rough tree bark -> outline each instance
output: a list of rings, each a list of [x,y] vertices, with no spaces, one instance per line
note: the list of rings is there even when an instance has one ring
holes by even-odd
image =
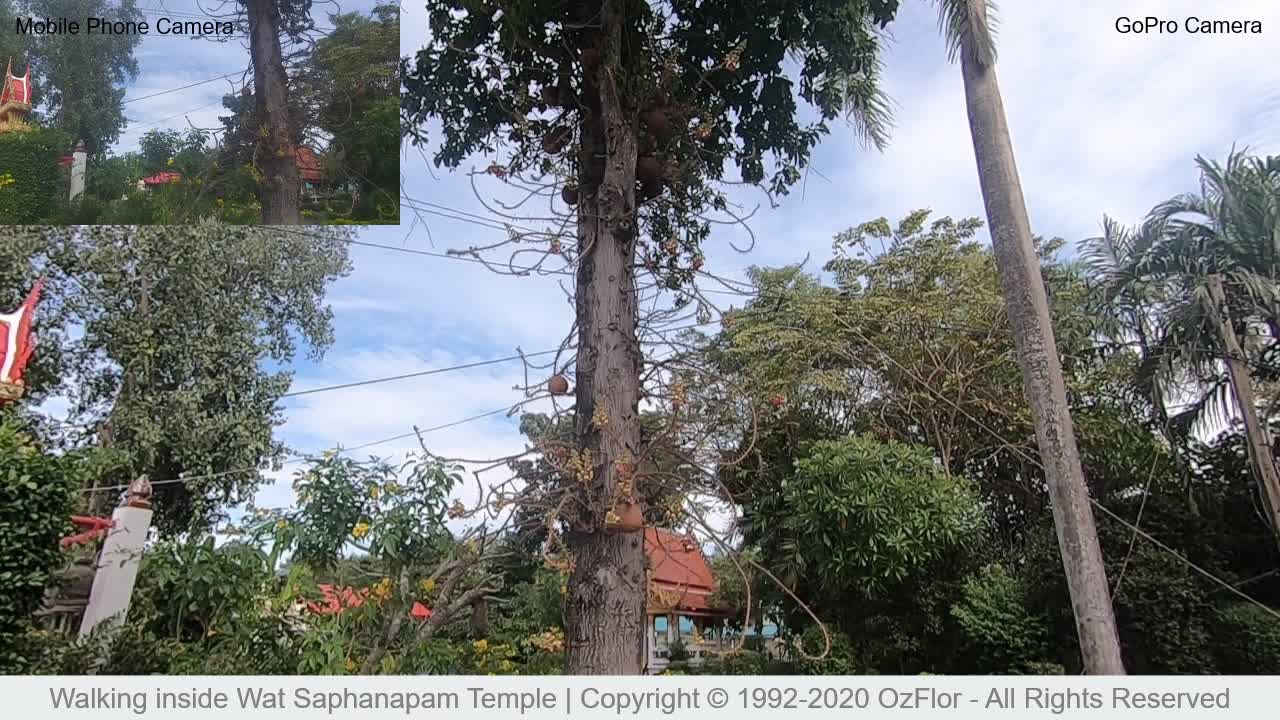
[[[968,117],[988,223],[1005,300],[1034,423],[1075,619],[1085,671],[1091,674],[1125,674],[1108,584],[1072,423],[1044,285],[1030,227],[993,62],[979,57],[971,48],[964,48],[961,54]],[[985,1],[969,0],[972,15],[986,23]]]
[[[254,73],[255,121],[257,140],[254,160],[263,177],[260,184],[263,224],[300,224],[301,178],[297,167],[287,102],[287,83],[279,40],[280,18],[276,0],[245,0]]]
[[[589,527],[576,527],[567,534],[567,545],[574,562],[568,582],[566,604],[566,673],[582,675],[639,674],[644,666],[644,626],[647,589],[642,532],[609,533],[604,530],[604,514],[618,494],[617,460],[640,456],[639,381],[642,359],[636,332],[637,312],[633,261],[637,235],[635,185],[638,125],[637,112],[621,94],[611,68],[619,67],[623,19],[621,0],[604,0],[601,6],[599,39],[602,61],[586,84],[579,153],[581,178],[577,228],[580,257],[575,296],[579,343],[576,367],[576,442],[590,453],[593,475],[587,496],[596,517],[588,518]],[[603,155],[603,175],[597,179],[593,170]],[[592,420],[598,415],[606,419],[602,426]]]

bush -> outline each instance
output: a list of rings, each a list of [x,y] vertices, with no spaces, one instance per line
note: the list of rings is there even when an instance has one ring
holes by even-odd
[[[809,627],[800,635],[799,643],[803,653],[794,651],[796,655],[795,666],[799,674],[812,675],[843,675],[866,674],[866,670],[859,667],[853,644],[849,637],[844,633],[829,627],[827,629],[830,639],[830,646],[824,656],[823,651],[826,645],[821,627],[814,625]]]
[[[35,446],[31,438],[10,425],[0,424],[0,589],[0,671],[20,671],[25,663],[16,650],[31,623],[32,614],[40,607],[46,585],[64,558],[59,541],[72,531],[70,517],[74,495],[78,484],[71,458],[50,456]]]
[[[25,224],[43,220],[56,201],[68,193],[58,161],[68,150],[69,144],[64,134],[51,130],[34,129],[24,132],[0,133],[0,216],[6,223]]]
[[[765,657],[759,652],[744,650],[739,652],[726,655],[721,663],[721,674],[728,675],[759,675],[764,674],[765,664]]]
[[[1280,674],[1280,621],[1257,606],[1246,603],[1232,604],[1218,613],[1218,648],[1219,670],[1225,674]]]
[[[963,671],[987,674],[1044,674],[1030,669],[1045,658],[1048,629],[1043,618],[1027,611],[1025,594],[1019,581],[1010,575],[999,564],[991,564],[963,582],[961,599],[951,610],[951,614],[958,622],[962,633],[964,658],[960,665]]]
[[[689,660],[690,656],[685,644],[682,639],[676,637],[676,640],[669,645],[669,658],[672,663],[679,662],[684,662]]]

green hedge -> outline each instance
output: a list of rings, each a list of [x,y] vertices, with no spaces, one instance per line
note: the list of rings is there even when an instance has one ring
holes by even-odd
[[[69,144],[65,135],[55,130],[34,129],[26,132],[12,132],[0,134],[0,216],[13,225],[43,221],[54,205],[68,190],[58,163],[59,158],[68,153]]]
[[[33,613],[39,608],[45,587],[63,559],[59,541],[72,530],[70,515],[77,482],[67,460],[50,455],[35,446],[29,437],[11,426],[0,423],[0,589],[0,672],[22,670],[25,659],[16,652],[19,640],[29,627]]]

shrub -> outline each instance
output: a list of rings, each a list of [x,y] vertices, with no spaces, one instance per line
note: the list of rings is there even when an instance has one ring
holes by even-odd
[[[32,614],[38,609],[51,576],[64,559],[59,540],[72,532],[70,517],[77,477],[70,459],[49,455],[37,448],[30,437],[11,426],[0,422],[0,589],[0,671],[21,670],[24,662],[16,650],[31,622]]]
[[[830,638],[830,646],[824,656],[823,651],[826,645],[821,627],[814,625],[805,629],[798,640],[803,653],[796,652],[795,666],[799,674],[812,675],[842,675],[865,674],[866,670],[859,667],[852,641],[845,633],[828,627],[827,632]]]
[[[64,134],[52,130],[34,129],[29,131],[0,134],[0,215],[6,223],[23,224],[43,220],[54,202],[68,192],[58,161],[70,146]]]
[[[960,601],[950,610],[961,629],[965,657],[960,666],[966,671],[988,674],[1045,674],[1030,669],[1045,657],[1048,628],[1043,618],[1027,611],[1025,594],[1019,581],[996,563],[985,567],[963,582]]]
[[[1280,674],[1280,621],[1257,606],[1246,603],[1237,603],[1218,611],[1218,644],[1219,670],[1226,674]]]

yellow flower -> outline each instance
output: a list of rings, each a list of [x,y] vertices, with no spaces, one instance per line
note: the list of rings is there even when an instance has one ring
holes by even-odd
[[[420,588],[424,594],[430,594],[434,590],[436,583],[434,578],[426,578],[420,582]]]
[[[372,593],[378,601],[386,600],[392,593],[392,580],[388,577],[384,577],[372,588]]]
[[[513,666],[509,660],[504,659],[501,664],[501,667],[504,672],[510,672]]]
[[[174,158],[169,158],[167,162],[167,165],[172,166],[174,163]]]
[[[370,528],[369,524],[365,522],[358,522],[352,530],[352,535],[357,539],[362,538],[369,533]]]
[[[395,494],[399,492],[400,486],[396,482],[392,481],[387,483],[385,487],[385,491],[389,494]]]
[[[349,672],[355,672],[357,668],[356,664],[353,659],[347,658],[345,662],[345,669]]]
[[[488,648],[488,641],[485,639],[481,639],[473,642],[473,647],[477,653],[481,653],[485,652]]]
[[[375,500],[379,498],[381,494],[381,488],[376,485],[374,485],[369,488],[369,497]]]
[[[288,521],[285,519],[279,519],[275,525],[277,530],[281,530],[285,529],[288,525]]]

